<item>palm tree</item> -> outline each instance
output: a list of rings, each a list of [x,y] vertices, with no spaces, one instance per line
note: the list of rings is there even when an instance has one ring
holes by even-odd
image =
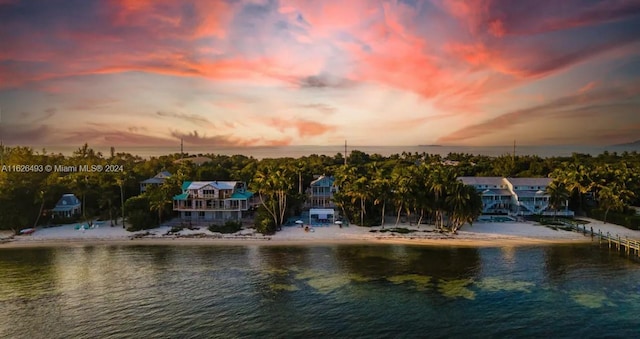
[[[448,188],[448,193],[445,199],[449,216],[450,222],[449,228],[452,233],[457,233],[457,230],[466,223],[472,224],[473,221],[479,217],[482,212],[482,201],[481,196],[473,186],[467,185],[457,181],[450,184]]]
[[[361,176],[353,183],[352,202],[354,204],[356,200],[360,200],[360,225],[363,226],[364,224],[364,216],[366,213],[366,202],[371,195],[369,181],[367,177]]]
[[[617,211],[621,211],[634,196],[633,192],[629,191],[624,187],[622,187],[616,183],[611,184],[602,186],[599,191],[598,195],[599,205],[600,207],[605,209],[604,220],[603,220],[606,224],[607,216],[610,210]]]
[[[287,196],[292,188],[293,184],[290,171],[286,168],[277,168],[269,164],[268,166],[258,169],[252,183],[253,188],[258,194],[261,203],[273,218],[276,226],[279,226],[283,224],[287,206]]]
[[[392,176],[392,180],[394,188],[393,193],[395,204],[397,208],[396,227],[400,220],[401,213],[403,208],[406,207],[407,200],[409,200],[411,196],[412,178],[409,172],[406,167],[395,167]]]
[[[45,202],[45,192],[44,190],[40,190],[37,196],[38,199],[41,203],[39,210],[39,212],[33,226],[35,228],[37,225],[42,214],[43,209]]]
[[[385,209],[386,203],[389,198],[391,194],[391,182],[386,171],[382,168],[376,168],[374,173],[374,177],[372,182],[373,190],[375,193],[374,205],[382,204],[381,221],[381,225],[384,229],[385,217]]]
[[[100,197],[99,204],[101,209],[103,210],[106,208],[108,211],[110,222],[110,226],[114,226],[113,219],[113,201],[115,197],[114,192],[108,187],[103,187],[103,191]]]
[[[154,186],[150,186],[147,192],[149,199],[149,207],[151,211],[157,211],[158,215],[158,225],[161,225],[162,221],[162,216],[165,211],[167,207],[171,202],[170,198],[165,194],[167,192],[160,187]]]
[[[555,179],[547,186],[546,192],[549,196],[549,204],[554,211],[554,222],[557,218],[557,212],[560,207],[565,203],[566,203],[570,195],[570,192],[567,188],[565,182]]]

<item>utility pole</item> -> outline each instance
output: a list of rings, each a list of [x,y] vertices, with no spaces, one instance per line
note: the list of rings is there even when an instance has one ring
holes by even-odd
[[[183,138],[181,138],[181,143],[180,147],[181,153],[181,159],[184,158],[183,145]]]
[[[344,165],[347,166],[347,141],[345,138],[344,151]]]

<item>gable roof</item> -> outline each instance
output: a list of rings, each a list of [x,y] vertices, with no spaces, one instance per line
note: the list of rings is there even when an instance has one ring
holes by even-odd
[[[166,178],[153,177],[142,181],[139,183],[144,184],[162,184],[165,182]]]
[[[70,210],[76,207],[76,208],[80,206],[81,204],[80,200],[73,194],[64,194],[59,200],[53,210],[54,211],[61,211]]]
[[[509,178],[505,179],[507,180],[514,186],[547,186],[552,182],[552,178]]]
[[[335,181],[334,177],[321,175],[316,179],[311,182],[311,186],[318,186],[325,183],[329,186],[333,185],[333,184]]]
[[[173,175],[170,172],[166,171],[162,171],[160,172],[153,177],[158,178],[165,178],[165,179],[170,177]]]
[[[458,180],[462,181],[465,185],[484,185],[499,186],[507,184],[504,182],[502,177],[458,177]]]
[[[185,181],[182,186],[183,190],[197,190],[201,189],[206,186],[210,186],[213,188],[220,190],[233,190],[239,181]]]

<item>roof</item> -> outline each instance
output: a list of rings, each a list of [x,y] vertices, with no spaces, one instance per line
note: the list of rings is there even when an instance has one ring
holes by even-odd
[[[253,192],[247,191],[243,192],[235,192],[232,194],[231,199],[238,200],[242,200],[251,198],[253,196]]]
[[[498,186],[505,185],[505,184],[502,177],[458,177],[458,180],[462,181],[464,184],[469,185],[487,185]]]
[[[79,207],[81,204],[80,200],[73,194],[64,194],[57,203],[53,211],[64,211]]]
[[[511,196],[511,191],[510,191],[506,189],[486,189],[484,190],[480,190],[483,195],[487,195],[506,196]]]
[[[165,182],[166,178],[154,177],[153,177],[140,182],[142,184],[162,184]]]
[[[187,182],[183,183],[183,189],[193,190],[197,190],[202,188],[206,186],[210,186],[217,189],[222,190],[233,190],[238,182],[236,181],[191,181],[187,186]],[[186,184],[186,188],[185,187]]]
[[[334,184],[335,179],[333,178],[334,177],[321,175],[316,179],[311,182],[311,186],[317,186],[323,182],[328,182],[329,187],[330,186]]]
[[[162,171],[160,172],[153,177],[156,178],[163,178],[165,179],[170,177],[173,175],[170,172],[166,171]]]
[[[183,189],[181,190],[187,190],[190,185],[193,182],[189,181],[185,181],[185,183],[184,181],[181,188]]]
[[[519,196],[517,197],[539,197],[548,195],[543,191],[541,190],[522,190],[515,193]]]
[[[173,200],[187,200],[188,196],[188,193],[183,193],[178,195],[177,195],[173,197]]]
[[[546,178],[542,177],[544,178],[509,178],[505,179],[507,180],[514,186],[547,186],[552,182],[552,178]]]

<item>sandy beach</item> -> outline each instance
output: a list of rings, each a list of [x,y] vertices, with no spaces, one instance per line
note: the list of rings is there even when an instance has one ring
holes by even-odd
[[[77,246],[103,244],[124,245],[245,245],[249,244],[264,245],[310,245],[333,244],[372,244],[379,243],[442,246],[490,247],[585,243],[593,241],[590,236],[585,236],[576,232],[557,230],[532,222],[478,222],[471,226],[465,225],[456,235],[435,232],[434,226],[416,226],[401,224],[397,226],[416,230],[416,232],[405,234],[382,232],[383,227],[360,227],[354,225],[340,228],[336,225],[324,227],[316,227],[307,232],[301,226],[285,227],[274,235],[264,236],[251,229],[247,229],[232,235],[225,235],[211,232],[205,228],[194,230],[185,229],[176,234],[169,235],[170,227],[164,226],[149,230],[136,232],[128,232],[120,226],[111,227],[105,223],[86,229],[81,228],[82,223],[46,228],[40,228],[30,235],[10,237],[10,233],[0,233],[0,248],[19,247]],[[605,234],[618,235],[623,238],[640,239],[640,232],[590,219],[583,219],[589,221],[587,228],[593,227],[594,232],[601,231]],[[397,227],[392,224],[386,225],[385,229]]]

